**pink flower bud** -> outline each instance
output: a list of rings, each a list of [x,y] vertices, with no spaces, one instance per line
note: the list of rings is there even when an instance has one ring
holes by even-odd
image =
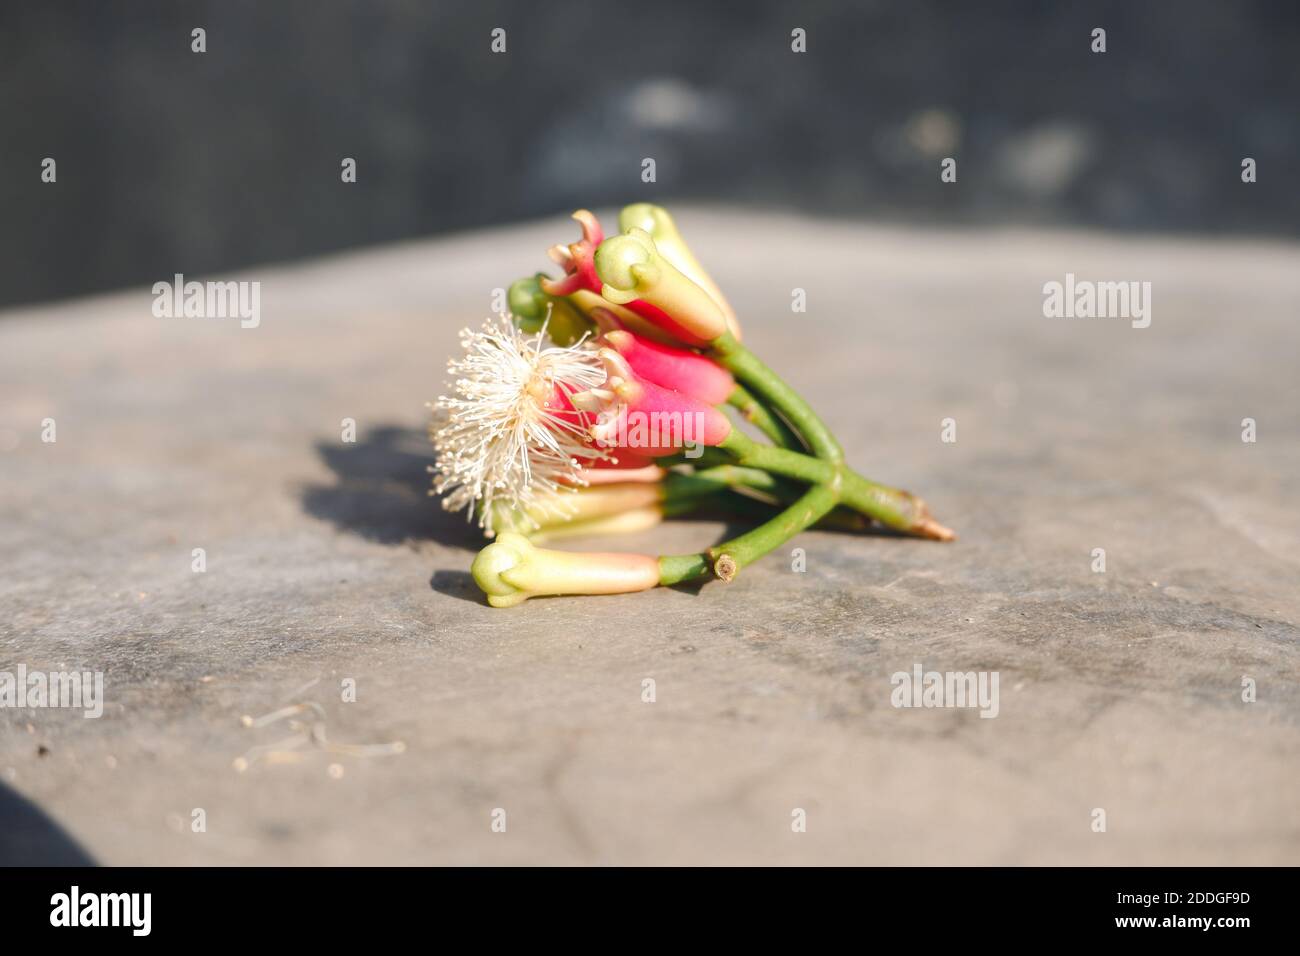
[[[567,296],[579,289],[592,289],[598,292],[601,284],[594,267],[594,252],[603,240],[603,230],[594,214],[582,208],[571,216],[582,227],[583,239],[568,246],[556,245],[547,252],[552,260],[565,269],[566,277],[558,281],[545,277],[539,281],[544,292],[553,296]]]
[[[668,346],[641,338],[628,331],[615,329],[606,332],[599,341],[620,353],[637,376],[654,384],[680,392],[711,405],[723,404],[736,388],[732,374],[704,355],[685,349]],[[603,329],[608,320],[606,312],[599,320]]]
[[[596,217],[589,210],[579,210],[571,216],[582,226],[583,239],[567,246],[557,245],[547,251],[551,259],[566,270],[565,277],[557,281],[545,276],[539,280],[541,289],[551,296],[569,296],[584,290],[603,295],[603,290],[610,289],[597,273],[594,258],[597,250],[604,242],[603,231]],[[620,295],[616,302],[677,340],[692,345],[704,345],[717,335],[702,335],[692,328],[678,321],[658,306],[629,295]],[[721,322],[721,313],[716,312]]]
[[[606,372],[606,381],[595,388],[571,396],[572,404],[580,410],[597,413],[598,418],[589,430],[597,445],[603,447],[629,448],[646,457],[658,457],[705,445],[711,446],[722,443],[731,432],[731,421],[713,406],[698,399],[638,377],[624,357],[612,348],[602,348],[598,353]]]

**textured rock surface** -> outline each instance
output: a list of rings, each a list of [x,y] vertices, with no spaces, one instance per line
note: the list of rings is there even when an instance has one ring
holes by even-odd
[[[262,282],[262,323],[152,317],[148,289],[8,313],[0,321],[0,562],[0,668],[104,670],[108,705],[98,721],[64,710],[0,710],[0,850],[8,860],[83,851],[103,863],[801,862],[1128,863],[1300,862],[1300,658],[1296,580],[1300,554],[1300,390],[1295,369],[1300,257],[1294,245],[1119,239],[1088,234],[890,230],[695,210],[679,219],[744,318],[749,342],[823,410],[861,471],[922,493],[963,538],[952,546],[884,537],[805,534],[806,574],[775,554],[729,584],[608,598],[536,600],[510,612],[486,608],[466,574],[476,539],[425,497],[424,401],[436,395],[458,328],[484,315],[492,288],[541,266],[544,246],[574,232],[563,220],[247,273]],[[1153,282],[1153,324],[1139,331],[1123,319],[1045,320],[1041,286],[1065,276]],[[920,663],[928,670],[999,671],[1001,713],[892,708],[890,675]],[[307,700],[320,706],[331,742],[407,744],[400,755],[361,757],[309,747],[238,773],[235,758],[291,735],[285,722],[249,729],[239,719]],[[723,533],[716,523],[675,523],[617,544],[629,549],[687,551]],[[790,314],[793,287],[807,289],[808,314]],[[339,442],[342,418],[358,422],[357,444]],[[1258,702],[1242,703],[1243,674],[1258,682]],[[957,420],[957,443],[939,441],[943,418]],[[1244,417],[1258,420],[1258,442],[1240,441]],[[57,443],[40,442],[43,418],[57,420]],[[807,833],[791,833],[792,809],[807,810]],[[493,808],[507,810],[507,833],[490,831]],[[206,549],[207,573],[191,572],[191,550]],[[1091,832],[1093,808],[1106,809],[1107,833]],[[190,832],[193,809],[206,811],[207,833]],[[641,702],[644,678],[656,680],[657,702]],[[356,703],[339,699],[345,678],[356,680]],[[1091,570],[1097,547],[1106,549],[1106,573]]]

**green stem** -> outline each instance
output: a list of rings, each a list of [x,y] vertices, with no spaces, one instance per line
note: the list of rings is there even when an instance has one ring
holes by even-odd
[[[711,568],[715,576],[726,582],[731,581],[740,570],[781,545],[831,512],[837,504],[837,495],[834,486],[818,485],[809,489],[794,503],[760,526],[703,553],[671,556],[664,556],[659,559],[661,584],[669,585],[704,576]]]
[[[666,498],[660,507],[664,518],[682,518],[689,515],[710,514],[720,512],[757,523],[765,522],[780,509],[793,503],[804,492],[800,485],[781,481],[772,494],[776,502],[769,502],[732,489],[746,486],[741,484],[732,485],[730,489],[712,493],[679,498]],[[874,525],[871,519],[857,511],[841,505],[813,526],[824,531],[839,531],[853,533],[869,532]],[[765,470],[758,475],[768,475]]]
[[[812,484],[837,485],[840,502],[878,521],[885,526],[904,532],[942,540],[951,540],[952,532],[933,519],[923,501],[908,492],[875,483],[838,464],[787,450],[759,444],[738,430],[733,430],[726,440],[718,447],[730,452],[741,466],[761,469]]]
[[[671,474],[666,481],[674,485],[681,479],[680,494],[677,489],[668,489],[660,506],[664,517],[674,517],[715,509],[761,522],[773,516],[775,510],[793,503],[804,493],[804,486],[761,470],[734,465],[725,465],[688,475]],[[843,506],[838,506],[815,527],[850,532],[862,532],[872,528],[872,520],[859,512]],[[761,499],[737,489],[755,490],[766,497]]]
[[[750,351],[739,343],[730,333],[725,333],[709,345],[716,360],[731,371],[739,380],[782,415],[807,442],[814,455],[829,462],[838,463],[843,461],[843,451],[829,430],[808,404],[797,393]]]
[[[842,449],[824,424],[807,403],[750,351],[738,343],[729,332],[710,343],[713,357],[794,427],[811,449],[813,457],[790,449],[759,445],[737,429],[718,447],[731,453],[739,464],[764,470],[812,484],[834,485],[843,504],[896,530],[938,540],[951,540],[956,536],[932,518],[924,502],[910,493],[868,480],[844,466]]]
[[[724,514],[748,519],[759,522],[766,520],[773,515],[775,509],[772,505],[746,495],[729,491],[718,491],[711,494],[667,501],[662,506],[662,512],[665,518],[678,517],[695,514]],[[862,518],[855,513],[854,517]]]
[[[682,555],[664,556],[659,557],[660,577],[660,585],[669,586],[695,579],[708,573],[710,566],[707,554],[698,553]]]
[[[837,494],[833,486],[818,485],[811,488],[799,499],[766,523],[730,541],[709,550],[715,574],[725,581],[730,581],[739,570],[778,547],[828,514],[837,505]]]
[[[733,429],[725,440],[716,447],[730,453],[738,464],[745,467],[760,469],[793,478],[808,484],[830,481],[839,468],[833,463],[798,452],[760,444],[737,429]]]
[[[738,382],[727,400],[744,418],[753,424],[777,446],[802,451],[805,447],[799,437],[779,416],[774,414],[743,385]]]
[[[687,474],[672,472],[663,478],[665,498],[671,500],[679,495],[688,496],[714,492],[740,486],[761,492],[775,498],[791,500],[803,491],[792,483],[761,469],[744,467],[734,464],[724,464]]]

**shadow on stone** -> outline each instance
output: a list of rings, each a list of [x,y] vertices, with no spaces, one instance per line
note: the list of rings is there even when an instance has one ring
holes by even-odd
[[[706,585],[718,580],[711,574],[706,576],[683,582],[671,585],[670,588],[675,591],[693,596],[698,596]]]
[[[470,573],[464,571],[444,570],[439,570],[434,572],[430,582],[431,589],[439,593],[471,602],[477,604],[485,604],[483,592],[479,589]]]
[[[34,804],[11,789],[0,784],[0,866],[96,866],[95,862],[66,831]]]
[[[317,443],[316,452],[336,476],[334,485],[309,485],[302,490],[302,504],[305,512],[334,524],[339,529],[376,542],[393,545],[429,539],[450,547],[477,550],[483,542],[476,527],[461,513],[447,513],[428,494],[430,479],[427,469],[433,462],[432,448],[424,431],[389,424],[373,428],[356,444]]]
[[[438,501],[429,496],[430,478],[427,469],[435,460],[427,436],[422,430],[384,424],[370,430],[355,445],[319,441],[315,451],[336,476],[333,485],[307,485],[300,494],[305,512],[334,524],[339,530],[360,535],[369,540],[391,545],[430,540],[449,547],[477,552],[485,540],[463,513],[444,512]],[[715,544],[752,528],[770,514],[759,510],[747,522],[730,513],[712,509],[675,517],[675,521],[726,522],[726,529]],[[442,581],[436,575],[430,586],[437,591],[461,597],[464,589],[477,595],[471,579]],[[877,527],[826,527],[819,529],[843,533],[894,536],[898,533]]]

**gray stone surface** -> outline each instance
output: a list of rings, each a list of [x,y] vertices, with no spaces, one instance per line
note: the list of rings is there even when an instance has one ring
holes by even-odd
[[[109,702],[99,721],[64,710],[0,710],[1,845],[8,860],[84,853],[103,863],[1300,863],[1298,603],[1300,395],[1296,371],[1300,255],[1291,244],[1112,238],[1081,233],[909,231],[695,209],[679,213],[694,246],[739,307],[750,343],[823,411],[861,471],[920,492],[963,537],[951,546],[880,536],[806,533],[807,573],[775,554],[728,584],[605,598],[553,598],[506,611],[486,608],[466,575],[476,538],[425,497],[423,421],[460,327],[483,317],[491,289],[542,265],[542,248],[575,232],[561,220],[251,272],[263,285],[263,323],[152,317],[149,289],[10,312],[0,319],[0,667],[103,669]],[[1041,286],[1065,275],[1153,282],[1153,325],[1140,331],[1121,319],[1045,320]],[[928,670],[998,670],[1001,714],[892,708],[890,675],[920,662]],[[358,756],[308,748],[234,769],[249,748],[289,736],[285,723],[250,729],[240,719],[306,700],[319,704],[331,742],[406,744],[400,755]],[[691,521],[591,547],[681,552],[718,539],[722,525]],[[341,418],[356,418],[360,442],[340,444]],[[809,313],[790,314],[791,288],[807,289]],[[1242,703],[1242,675],[1258,681],[1258,702]],[[942,418],[957,420],[957,443],[939,442]],[[808,833],[791,833],[791,809],[807,810]],[[1258,420],[1258,442],[1241,442],[1242,418]],[[43,418],[57,419],[57,443],[39,441]],[[207,573],[190,571],[194,547],[207,549]],[[1092,809],[1107,810],[1107,833],[1091,832]],[[489,829],[496,807],[508,811],[506,834]],[[357,702],[340,701],[344,678],[357,680]],[[657,702],[641,702],[643,678],[657,681]],[[207,833],[190,832],[193,809],[206,811]],[[1107,572],[1090,569],[1096,547],[1106,548]]]

